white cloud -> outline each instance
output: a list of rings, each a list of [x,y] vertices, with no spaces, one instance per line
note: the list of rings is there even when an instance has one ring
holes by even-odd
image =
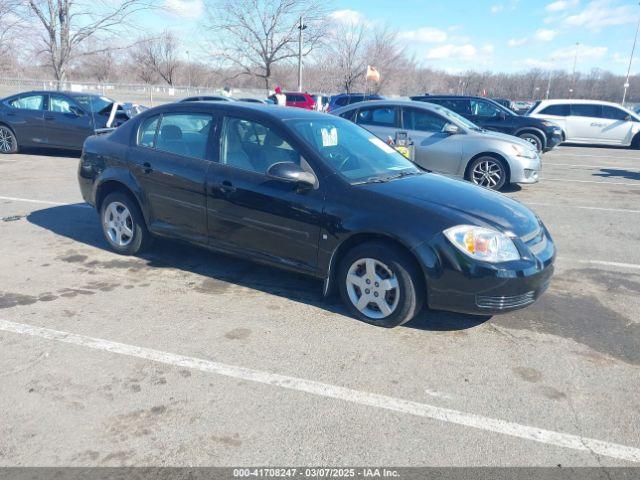
[[[170,12],[180,17],[191,20],[195,20],[201,17],[204,12],[204,5],[202,0],[165,0],[164,7]]]
[[[500,4],[496,4],[496,5],[491,6],[490,11],[494,14],[501,12],[503,9],[504,11],[504,5]]]
[[[446,44],[429,50],[426,55],[427,59],[437,60],[446,59],[451,59],[455,58],[460,59],[468,59],[476,56],[477,50],[475,46],[471,44],[460,45]]]
[[[549,69],[553,68],[553,62],[547,61],[531,58],[526,58],[521,62],[517,62],[516,64],[530,68],[545,69]]]
[[[578,60],[590,59],[593,60],[601,59],[606,55],[608,50],[607,47],[599,46],[579,45],[577,50],[578,54]],[[570,46],[558,49],[551,53],[550,58],[559,59],[573,59],[576,55],[576,48],[575,44]]]
[[[336,10],[329,14],[329,18],[335,21],[347,23],[351,24],[355,24],[362,23],[365,19],[364,15],[360,12],[354,10],[346,9],[341,10]]]
[[[579,0],[557,0],[547,5],[545,8],[548,12],[559,12],[570,8],[577,5],[579,2]]]
[[[481,49],[482,53],[487,54],[492,54],[494,51],[494,45],[492,44],[484,44]]]
[[[566,17],[562,22],[569,27],[583,27],[592,30],[599,30],[605,27],[634,23],[637,19],[637,9],[630,5],[618,6],[611,0],[592,0],[581,12]]]
[[[404,40],[422,43],[440,43],[446,41],[448,36],[446,32],[436,28],[428,27],[424,27],[416,30],[412,30],[400,33],[399,37]]]
[[[549,42],[553,40],[556,36],[558,32],[554,30],[546,29],[540,29],[534,34],[533,38],[536,40],[543,42]]]
[[[527,36],[519,39],[509,39],[507,43],[508,47],[516,47],[524,45],[528,40]]]

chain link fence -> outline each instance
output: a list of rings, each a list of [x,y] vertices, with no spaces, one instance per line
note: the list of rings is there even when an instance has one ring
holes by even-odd
[[[219,95],[226,95],[223,89],[182,86],[138,84],[122,84],[110,82],[101,83],[66,81],[60,84],[59,90],[100,94],[122,103],[127,102],[142,104],[150,107],[165,103],[174,102],[185,97],[204,94]],[[0,77],[0,98],[26,91],[35,90],[58,90],[58,82],[54,80],[46,80],[4,77]],[[265,98],[265,91],[260,89],[232,89],[231,95],[238,98],[242,97]]]

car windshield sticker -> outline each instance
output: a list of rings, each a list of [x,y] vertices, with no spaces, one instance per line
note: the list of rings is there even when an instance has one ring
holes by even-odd
[[[373,137],[368,140],[386,153],[394,153],[395,151],[393,148],[388,145],[378,138],[377,137]]]
[[[338,137],[337,130],[334,126],[329,128],[322,128],[320,129],[322,137],[322,147],[333,147],[338,145]]]

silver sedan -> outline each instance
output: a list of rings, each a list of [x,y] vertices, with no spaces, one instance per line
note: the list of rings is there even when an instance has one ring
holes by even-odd
[[[357,103],[331,112],[362,126],[384,141],[409,144],[412,160],[421,167],[444,175],[466,179],[478,185],[497,190],[511,183],[537,183],[541,164],[540,156],[531,144],[514,136],[484,130],[463,117],[441,106],[422,102],[384,100]]]

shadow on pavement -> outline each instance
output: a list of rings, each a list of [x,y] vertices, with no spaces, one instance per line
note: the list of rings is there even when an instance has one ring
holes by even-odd
[[[80,255],[74,255],[73,261],[88,268],[116,268],[133,269],[132,276],[139,268],[173,268],[201,275],[205,277],[201,283],[192,287],[200,292],[216,294],[227,282],[318,307],[334,313],[349,315],[337,296],[327,299],[322,296],[322,282],[316,279],[266,266],[259,265],[242,259],[213,252],[179,242],[157,239],[152,249],[138,257],[146,261],[146,265],[140,267],[139,262],[127,262],[127,257],[109,262],[98,262]],[[95,211],[86,204],[74,204],[43,209],[31,213],[26,217],[30,223],[80,243],[105,250],[111,251],[103,237],[98,217]],[[453,331],[471,328],[483,323],[490,318],[431,311],[425,309],[412,321],[404,326],[414,329],[430,331]]]
[[[632,171],[623,169],[607,168],[601,168],[599,173],[594,173],[593,176],[605,178],[618,178],[632,180],[640,180],[640,171]]]
[[[20,154],[53,157],[63,157],[80,158],[82,151],[74,150],[44,148],[24,147],[26,148],[20,148],[19,153]]]

